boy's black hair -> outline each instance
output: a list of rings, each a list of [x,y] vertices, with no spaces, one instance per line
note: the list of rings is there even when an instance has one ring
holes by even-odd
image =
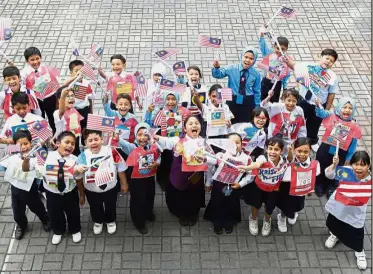
[[[11,98],[11,103],[13,107],[17,104],[28,105],[30,104],[28,95],[24,92],[17,92],[13,94]]]
[[[208,95],[210,96],[213,91],[217,91],[218,89],[222,89],[222,86],[219,84],[215,84],[211,86],[209,90]]]
[[[132,107],[132,102],[131,98],[129,94],[122,93],[117,96],[116,104],[119,100],[120,99],[127,99]]]
[[[67,85],[65,86],[61,86],[61,87],[57,89],[56,93],[55,93],[57,98],[60,99],[62,94],[62,92],[65,88],[69,87]]]
[[[277,143],[281,150],[283,149],[285,145],[283,139],[280,137],[274,136],[270,138],[266,141],[266,147],[270,146],[268,145],[275,146]]]
[[[268,111],[265,108],[261,107],[257,107],[255,108],[254,108],[251,114],[251,123],[254,123],[254,117],[257,117],[263,112],[265,116],[267,118],[266,125],[265,123],[264,128],[267,128],[269,125],[270,119]]]
[[[27,48],[24,52],[24,56],[27,62],[29,58],[34,55],[38,55],[41,59],[42,57],[41,53],[39,49],[35,47],[31,47]]]
[[[65,131],[61,132],[57,137],[56,140],[57,142],[61,142],[63,138],[68,137],[69,137],[69,136],[74,138],[74,141],[76,137],[75,136],[71,131]]]
[[[124,56],[120,54],[116,54],[114,55],[110,58],[110,62],[114,59],[118,59],[122,61],[123,64],[126,64],[126,60]]]
[[[338,55],[336,51],[332,49],[325,49],[321,52],[321,56],[326,56],[324,55],[331,56],[333,57],[336,62],[338,58]]]
[[[186,125],[190,118],[191,120],[192,117],[197,119],[197,120],[200,124],[201,126],[201,124],[197,116],[193,115],[190,115],[186,116],[186,117],[183,124],[183,128],[185,129],[186,127]]]
[[[241,143],[242,145],[242,139],[241,135],[235,132],[231,132],[233,133],[229,133],[227,136],[228,139],[230,136],[235,136],[239,137]]]
[[[79,66],[84,66],[84,62],[80,60],[74,60],[70,62],[69,65],[69,69],[71,73],[72,71],[74,68],[74,67]]]
[[[357,163],[361,161],[364,165],[366,165],[370,166],[371,162],[369,155],[366,151],[356,151],[352,156],[352,157],[350,161],[350,165]]]
[[[196,70],[199,74],[199,75],[202,80],[202,74],[200,68],[198,66],[192,65],[193,66],[189,66],[187,69],[188,73],[190,69],[191,70]]]
[[[281,37],[277,37],[277,40],[280,46],[286,46],[284,47],[288,48],[289,42],[287,38],[280,36]]]
[[[294,143],[294,149],[298,148],[299,147],[304,145],[308,145],[311,150],[311,142],[309,138],[305,137],[299,137]]]
[[[4,67],[3,74],[3,78],[7,77],[16,76],[20,77],[20,73],[19,69],[15,66],[9,66],[5,68]]]
[[[282,95],[282,100],[284,100],[291,95],[292,96],[296,98],[297,102],[299,101],[300,97],[299,91],[294,88],[290,88],[285,90],[284,91]]]
[[[88,138],[90,134],[96,134],[100,136],[102,139],[102,131],[89,129],[85,129],[83,133],[84,139],[86,140]]]
[[[32,137],[30,132],[27,130],[18,130],[18,131],[14,133],[12,138],[14,143],[16,143],[19,139],[26,138],[30,142],[32,141]]]

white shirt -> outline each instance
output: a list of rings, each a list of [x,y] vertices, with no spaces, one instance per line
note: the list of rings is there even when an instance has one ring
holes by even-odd
[[[227,104],[220,104],[218,105],[220,106],[216,107],[211,103],[209,105],[203,104],[202,114],[203,118],[207,123],[207,127],[206,132],[207,136],[214,136],[225,135],[231,132],[231,128],[228,128],[225,123],[225,125],[219,126],[213,126],[212,123],[212,113],[217,111],[218,110],[222,110],[225,116],[225,121],[229,121],[234,118],[234,117]]]
[[[43,119],[42,117],[31,113],[27,113],[25,117],[23,118],[16,114],[13,115],[7,119],[5,124],[0,134],[1,137],[11,137],[12,135],[11,131],[12,127],[37,121],[42,121]],[[24,120],[26,122],[21,122]]]

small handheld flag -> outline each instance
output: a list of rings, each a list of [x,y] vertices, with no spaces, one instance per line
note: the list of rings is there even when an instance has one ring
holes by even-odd
[[[53,133],[51,129],[49,129],[48,124],[49,123],[45,120],[41,120],[43,121],[37,121],[32,124],[29,125],[29,130],[31,134],[32,135],[37,137],[44,141],[48,140],[49,138],[53,136]]]
[[[88,58],[89,58],[94,61],[99,61],[103,53],[103,47],[97,44],[93,44],[90,50],[90,52],[88,56]]]
[[[48,152],[45,148],[41,147],[36,151],[36,159],[38,164],[40,165],[44,165],[47,157],[48,156]]]
[[[351,182],[359,182],[359,180],[357,179],[355,174],[352,168],[341,166],[337,166],[335,173],[336,173],[335,179],[340,181]]]
[[[232,89],[230,88],[221,88],[223,89],[218,89],[218,93],[219,91],[221,95],[221,99],[224,101],[232,101]]]
[[[18,143],[16,144],[9,144],[6,148],[6,154],[9,155],[13,154],[18,153],[21,151],[20,148],[20,144]]]
[[[147,81],[143,75],[141,74],[139,74],[136,78],[137,83],[137,87],[135,91],[135,96],[141,98],[145,98],[147,94],[147,90],[148,86],[147,85]]]
[[[185,73],[186,71],[186,66],[184,61],[178,61],[180,62],[176,62],[173,66],[173,69],[174,73]]]
[[[0,18],[0,41],[6,41],[11,39],[12,35],[12,19],[10,18]]]
[[[171,48],[173,49],[168,49],[162,50],[155,52],[155,55],[162,60],[165,60],[169,58],[170,56],[175,55],[180,52],[179,51],[178,49]]]
[[[97,130],[107,132],[113,132],[115,127],[114,118],[110,117],[101,116],[92,114],[88,114],[87,125],[87,129]]]
[[[97,82],[96,77],[96,76],[92,67],[88,64],[84,64],[84,66],[80,69],[82,70],[80,70],[82,74],[88,78],[96,83]]]
[[[283,6],[280,11],[279,14],[280,17],[285,18],[291,18],[291,19],[295,18],[295,11],[294,9]]]
[[[222,40],[217,38],[210,37],[202,35],[199,35],[198,38],[198,45],[201,46],[205,47],[220,48]]]

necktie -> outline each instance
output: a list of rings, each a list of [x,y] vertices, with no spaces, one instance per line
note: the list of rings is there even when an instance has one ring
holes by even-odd
[[[38,70],[35,70],[35,75],[37,78],[40,77],[40,72],[39,74]]]
[[[123,117],[120,119],[122,123],[123,123],[127,120]]]
[[[243,69],[241,74],[240,81],[240,85],[239,94],[242,95],[246,95],[246,86],[247,76],[246,74],[248,70],[247,69]]]
[[[23,119],[22,118],[21,122],[25,123],[27,122]]]
[[[58,160],[58,165],[59,165],[57,177],[57,182],[58,186],[57,186],[59,191],[62,192],[65,190],[66,186],[64,176],[64,170],[63,168],[66,161],[62,158],[63,159]]]
[[[107,184],[103,184],[105,185],[100,185],[99,188],[103,190],[105,190],[107,188]]]

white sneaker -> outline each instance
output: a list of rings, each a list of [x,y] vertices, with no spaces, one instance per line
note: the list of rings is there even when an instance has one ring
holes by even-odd
[[[256,219],[257,220],[252,219],[252,215],[250,215],[249,218],[249,230],[251,234],[255,236],[258,235],[258,220]]]
[[[330,249],[334,248],[336,244],[338,241],[337,237],[331,233],[330,234],[330,235],[326,241],[325,243],[325,247],[329,249]]]
[[[317,143],[311,146],[312,150],[316,153],[319,148],[319,144]]]
[[[280,212],[277,216],[277,220],[278,230],[283,233],[287,232],[287,226],[286,219],[287,219],[286,217],[282,217],[282,216]]]
[[[72,238],[74,243],[78,243],[80,242],[82,237],[81,236],[81,232],[76,232],[78,233],[72,234]]]
[[[101,234],[103,228],[103,224],[95,223],[93,227],[93,231],[95,235],[97,235]]]
[[[114,234],[116,231],[116,223],[114,222],[110,223],[107,223],[107,232],[110,234]]]
[[[262,236],[268,236],[270,234],[271,230],[271,220],[270,218],[269,222],[266,222],[264,218],[263,222],[262,231],[261,230]]]
[[[62,235],[58,235],[54,234],[52,238],[52,243],[53,245],[57,245],[61,242],[62,238]]]
[[[296,222],[298,217],[298,213],[295,213],[295,214],[294,218],[290,219],[292,218],[287,218],[287,222],[291,225],[294,225]]]
[[[360,252],[355,252],[355,255],[357,259],[357,265],[360,270],[365,270],[367,268],[367,264],[366,257],[364,250]]]

